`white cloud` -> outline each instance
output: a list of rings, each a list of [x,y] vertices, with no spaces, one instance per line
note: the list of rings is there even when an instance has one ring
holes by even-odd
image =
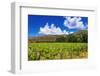
[[[81,21],[81,17],[76,17],[70,18],[72,17],[63,17],[65,18],[64,25],[65,26],[69,28],[70,29],[81,29],[82,30],[87,29],[88,26],[83,24],[83,21]]]
[[[70,32],[70,34],[73,34],[75,32]]]
[[[50,34],[51,32],[49,28],[48,22],[44,27],[45,28],[40,27],[40,29],[39,33],[42,34]]]
[[[70,33],[65,30],[63,30],[63,33],[67,35]]]
[[[49,26],[47,22],[46,25],[44,27],[40,27],[39,34],[50,35],[59,35],[66,34],[66,35],[70,33],[65,30],[61,30],[61,28],[59,27],[57,27],[53,24],[52,24]]]

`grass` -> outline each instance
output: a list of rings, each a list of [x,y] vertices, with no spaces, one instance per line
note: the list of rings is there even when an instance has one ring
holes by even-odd
[[[28,46],[28,59],[29,61],[34,60],[49,60],[64,59],[76,59],[87,58],[88,57],[88,53],[87,48],[88,48],[87,43],[29,43]]]

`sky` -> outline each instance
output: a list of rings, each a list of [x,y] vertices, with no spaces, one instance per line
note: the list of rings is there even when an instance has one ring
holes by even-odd
[[[87,30],[88,28],[88,17],[73,16],[54,16],[48,15],[50,16],[44,15],[28,15],[28,37],[31,37],[45,35],[59,35],[66,34],[66,35],[74,33],[81,30]]]

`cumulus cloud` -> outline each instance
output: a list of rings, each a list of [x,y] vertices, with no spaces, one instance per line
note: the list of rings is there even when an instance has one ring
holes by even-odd
[[[66,35],[70,33],[71,32],[69,32],[65,30],[61,30],[61,28],[59,27],[57,27],[53,24],[50,25],[50,27],[48,23],[45,23],[47,24],[43,27],[40,27],[39,34],[50,35],[59,35],[66,34]]]
[[[70,34],[73,34],[75,32],[70,32]]]
[[[83,21],[81,21],[81,17],[72,17],[74,18],[68,17],[63,17],[65,18],[64,25],[65,26],[69,28],[70,29],[79,29],[84,30],[88,28],[88,25],[83,24]]]

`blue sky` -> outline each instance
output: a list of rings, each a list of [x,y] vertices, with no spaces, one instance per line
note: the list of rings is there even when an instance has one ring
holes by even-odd
[[[30,37],[34,36],[47,35],[57,35],[66,34],[66,35],[76,32],[80,30],[87,30],[88,28],[88,17],[84,17],[74,16],[54,16],[40,15],[28,15],[28,36]]]

